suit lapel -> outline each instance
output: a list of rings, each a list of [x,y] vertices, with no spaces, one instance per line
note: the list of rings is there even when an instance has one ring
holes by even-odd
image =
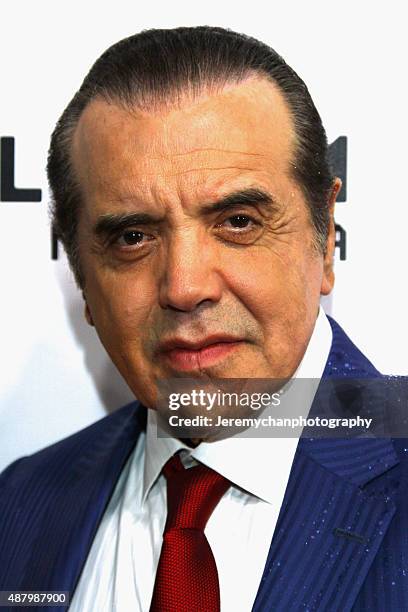
[[[68,469],[60,472],[64,480],[60,482],[59,491],[53,493],[48,509],[44,513],[44,519],[36,537],[21,588],[23,590],[60,590],[69,591],[72,596],[100,521],[125,463],[133,449],[143,426],[143,412],[133,404],[121,410],[119,416],[110,417],[109,428],[105,425],[89,443],[86,453],[78,456]]]
[[[252,612],[299,610],[329,610],[333,612],[347,612],[351,609],[395,512],[393,469],[399,462],[390,439],[364,439],[355,437],[350,439],[303,438],[299,441],[283,502],[262,578]],[[323,377],[354,378],[381,377],[372,365],[352,343],[337,324],[330,319],[333,331],[333,342]]]
[[[393,481],[385,477],[398,462],[390,442],[381,440],[315,440],[304,445],[300,443],[295,458],[282,507],[253,611],[257,612],[293,610],[325,610],[346,612],[351,609],[356,597],[383,539],[395,511],[395,506],[392,500]],[[360,468],[353,473],[357,482],[334,471],[330,463],[330,457],[335,454],[339,466],[343,457],[344,465],[363,458],[365,453],[372,452],[372,462],[377,466],[372,474],[367,464],[365,475]],[[374,450],[360,442],[379,444]],[[368,485],[376,475],[375,486],[368,489]],[[326,459],[322,459],[326,450]]]

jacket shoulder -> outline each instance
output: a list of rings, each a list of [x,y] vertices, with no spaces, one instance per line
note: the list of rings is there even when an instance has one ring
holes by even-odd
[[[77,432],[30,455],[21,457],[9,465],[0,475],[0,492],[5,486],[21,487],[25,480],[37,479],[43,476],[46,480],[52,473],[56,474],[61,470],[66,471],[73,468],[76,462],[84,458],[92,447],[103,439],[114,440],[133,425],[136,433],[144,428],[144,411],[139,402],[135,401],[128,404]]]
[[[326,314],[332,330],[332,343],[330,353],[323,376],[364,378],[369,377],[375,378],[382,375],[354,343],[338,323],[330,316]]]

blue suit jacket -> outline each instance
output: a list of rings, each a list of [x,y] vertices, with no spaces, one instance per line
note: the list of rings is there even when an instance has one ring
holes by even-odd
[[[408,610],[408,445],[406,439],[301,439],[298,445],[279,517],[252,612],[326,611],[340,612]],[[136,401],[74,435],[33,455],[14,462],[0,477],[0,590],[74,591],[99,523],[123,467],[133,449],[146,420],[145,410]],[[333,331],[333,342],[323,377],[377,377],[381,376],[334,321],[330,320]],[[44,611],[67,609],[46,607]]]

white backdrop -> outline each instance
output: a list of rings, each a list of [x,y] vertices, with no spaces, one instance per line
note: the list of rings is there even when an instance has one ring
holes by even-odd
[[[153,0],[145,3],[118,0],[114,3],[97,0],[61,2],[50,1],[26,2],[15,0],[2,7],[0,19],[1,94],[0,99],[0,137],[15,137],[15,186],[42,189],[42,202],[0,202],[0,258],[1,280],[0,322],[1,354],[0,409],[0,470],[16,457],[30,453],[81,428],[133,398],[105,354],[93,330],[83,321],[81,296],[76,289],[64,256],[52,262],[47,208],[48,204],[45,167],[49,137],[58,117],[81,82],[93,61],[113,42],[145,28],[204,24],[224,26],[253,35],[276,48],[306,81],[326,127],[330,143],[342,134],[348,137],[347,202],[338,204],[336,219],[347,231],[347,260],[336,262],[336,286],[332,297],[323,304],[382,372],[407,374],[408,325],[407,255],[408,207],[405,183],[408,97],[406,62],[408,55],[404,2],[349,2],[311,1],[212,1],[200,2]]]

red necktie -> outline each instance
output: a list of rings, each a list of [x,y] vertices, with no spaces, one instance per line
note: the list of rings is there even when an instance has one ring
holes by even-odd
[[[220,597],[217,567],[210,547],[204,532],[206,524],[216,505],[230,485],[229,481],[215,471],[201,464],[186,470],[177,454],[164,465],[163,472],[167,480],[167,519],[163,535],[163,542],[155,582],[150,612],[220,612]]]

